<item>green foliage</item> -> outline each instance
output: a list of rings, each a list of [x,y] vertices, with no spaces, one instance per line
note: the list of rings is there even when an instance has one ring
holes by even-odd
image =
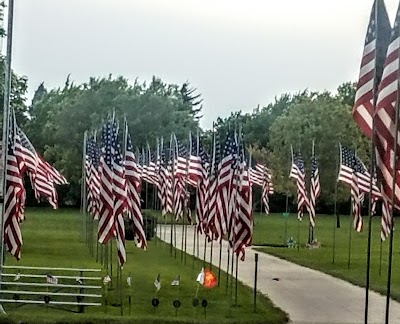
[[[284,192],[289,189],[294,195],[295,189],[288,180],[291,162],[290,150],[292,145],[294,151],[301,151],[306,164],[306,173],[310,175],[310,159],[312,155],[312,144],[315,140],[315,154],[320,167],[320,178],[322,190],[321,199],[329,203],[333,202],[339,162],[339,142],[350,147],[365,149],[366,143],[352,117],[350,107],[330,95],[320,94],[311,95],[294,104],[288,112],[277,118],[271,128],[270,146],[273,153],[271,164],[274,170],[275,187],[279,191]],[[348,188],[339,191],[339,201],[348,200]],[[362,155],[366,156],[364,151]]]
[[[47,91],[42,83],[36,91],[32,105],[29,110],[30,118],[25,127],[28,136],[39,152],[68,178],[71,184],[66,200],[75,203],[79,201],[80,189],[83,139],[85,130],[99,131],[103,120],[114,111],[117,119],[121,121],[126,118],[135,145],[139,147],[143,146],[147,143],[154,147],[158,137],[164,137],[165,141],[169,141],[171,133],[175,132],[179,138],[187,138],[189,131],[195,131],[199,128],[198,122],[201,109],[199,95],[194,95],[188,84],[184,84],[180,89],[177,85],[163,83],[160,79],[154,77],[149,85],[136,82],[132,85],[123,77],[112,78],[110,74],[109,78],[91,78],[88,82],[81,85],[75,85],[68,80],[63,88]]]

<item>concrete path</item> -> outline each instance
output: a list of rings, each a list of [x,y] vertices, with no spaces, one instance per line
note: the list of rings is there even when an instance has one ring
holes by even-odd
[[[364,323],[364,311],[365,289],[353,285],[349,283],[318,271],[303,267],[264,253],[259,253],[258,289],[270,298],[275,305],[289,314],[290,319],[292,324],[315,324],[320,323],[339,324],[353,324]],[[369,323],[374,324],[384,323],[385,311],[385,297],[371,291],[369,307]],[[239,261],[239,280],[250,287],[254,286],[254,274],[255,252],[250,247],[246,252],[246,258],[244,262]],[[400,323],[400,306],[399,302],[391,301],[390,323]],[[187,254],[193,254],[193,244],[194,226],[188,226]],[[218,266],[219,252],[219,243],[213,242],[213,264]],[[222,268],[226,270],[227,258],[227,242],[224,240],[222,250]],[[161,239],[170,242],[170,226],[161,227]],[[177,249],[181,248],[182,229],[177,225]],[[199,256],[203,258],[204,248],[204,236],[199,239]],[[207,244],[207,260],[210,260],[210,244]],[[195,253],[197,256],[197,243]],[[364,272],[360,276],[365,276]]]

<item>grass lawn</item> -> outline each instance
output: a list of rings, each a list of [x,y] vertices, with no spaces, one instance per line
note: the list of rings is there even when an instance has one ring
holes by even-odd
[[[297,214],[292,213],[287,220],[287,231],[286,238],[293,237],[295,241],[300,242],[300,249],[264,246],[257,249],[279,257],[332,275],[346,280],[360,286],[365,286],[366,276],[367,243],[368,231],[368,217],[364,218],[364,230],[361,234],[351,230],[351,245],[350,268],[348,268],[349,234],[350,216],[340,216],[340,228],[336,228],[335,260],[333,264],[333,234],[336,218],[326,215],[318,215],[316,221],[315,236],[321,244],[321,249],[308,249],[306,245],[308,237],[308,221],[306,217],[301,223],[297,219]],[[380,217],[373,218],[372,231],[371,264],[371,289],[386,295],[387,277],[388,253],[389,240],[382,243],[382,260],[380,272]],[[267,216],[260,214],[255,215],[254,237],[253,245],[270,244],[283,244],[285,239],[285,224],[286,220],[280,213]],[[400,252],[399,248],[400,238],[395,231],[394,236],[393,254],[392,285],[391,291],[393,299],[400,300]],[[300,232],[300,239],[297,238]]]
[[[84,314],[77,314],[45,306],[29,305],[18,307],[12,303],[3,305],[8,315],[0,318],[1,323],[13,322],[36,323],[130,323],[134,321],[138,323],[210,322],[215,323],[286,323],[288,319],[286,314],[273,306],[265,296],[258,295],[258,312],[253,314],[252,297],[252,289],[239,284],[239,293],[238,306],[232,307],[229,297],[225,292],[225,287],[209,289],[200,286],[197,294],[200,301],[205,297],[208,301],[206,320],[201,306],[193,307],[192,302],[198,288],[196,278],[202,264],[198,260],[192,267],[192,260],[189,256],[185,267],[178,258],[170,257],[169,246],[159,241],[151,241],[147,252],[135,247],[132,241],[127,241],[127,262],[123,270],[123,312],[124,316],[120,316],[120,307],[109,306],[117,301],[115,289],[108,292],[108,307],[87,307]],[[23,239],[22,259],[17,263],[7,252],[6,265],[87,268],[102,268],[101,264],[95,261],[81,237],[82,220],[78,210],[27,209],[26,220],[22,225]],[[162,287],[157,296],[161,304],[154,310],[150,301],[156,296],[154,281],[160,273]],[[182,304],[176,316],[172,303],[177,297]],[[179,288],[169,285],[178,274],[182,278]],[[126,279],[130,272],[132,277],[132,287],[127,286]],[[128,315],[129,308],[128,299],[130,293],[132,297],[131,316]],[[117,264],[115,246],[114,247],[114,277],[116,274],[115,269]],[[107,272],[103,269],[101,277]],[[22,277],[19,281],[27,281]]]

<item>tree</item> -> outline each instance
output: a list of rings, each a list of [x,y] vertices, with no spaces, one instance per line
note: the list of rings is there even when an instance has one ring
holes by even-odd
[[[358,148],[360,155],[365,157],[368,144],[353,120],[350,107],[336,98],[324,95],[319,95],[303,100],[292,107],[289,112],[276,119],[270,130],[271,134],[270,145],[272,152],[272,163],[274,170],[275,189],[281,192],[288,190],[294,195],[295,189],[293,183],[288,178],[291,162],[290,149],[292,145],[294,151],[301,151],[306,164],[306,172],[310,175],[310,160],[313,140],[315,140],[315,152],[320,168],[320,178],[322,190],[321,199],[329,203],[333,202],[339,162],[339,142],[350,147]],[[349,196],[347,187],[340,187],[339,194],[339,201],[346,201]]]
[[[67,79],[64,88],[47,91],[42,84],[36,92],[30,110],[30,119],[26,125],[27,134],[37,149],[69,179],[71,184],[66,199],[74,203],[79,202],[84,131],[97,131],[98,137],[103,120],[114,111],[117,119],[122,123],[125,117],[135,145],[140,148],[149,144],[154,148],[158,137],[163,137],[166,143],[169,141],[171,133],[175,132],[179,139],[187,139],[189,131],[195,131],[199,129],[198,120],[193,110],[193,103],[189,98],[184,99],[178,85],[163,83],[159,78],[153,78],[149,85],[136,82],[132,85],[123,77],[112,78],[111,74],[108,78],[90,78],[88,82],[80,85],[75,85]]]

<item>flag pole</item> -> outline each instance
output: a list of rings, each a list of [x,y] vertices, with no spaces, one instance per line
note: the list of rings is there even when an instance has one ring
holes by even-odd
[[[368,229],[367,252],[367,261],[366,278],[365,297],[364,322],[368,323],[369,300],[370,278],[371,254],[372,228],[372,221],[373,217],[372,212],[372,201],[373,197],[372,192],[373,185],[372,187],[376,167],[375,146],[375,134],[376,130],[375,119],[372,115],[372,131],[371,146],[370,169],[370,178],[369,194],[368,213]],[[378,10],[379,9],[377,0],[374,0],[374,14],[376,39],[377,41],[380,37],[379,35]],[[377,78],[376,63],[375,63],[373,72],[374,76],[373,80],[375,85],[372,88],[373,104],[373,108],[375,111],[377,99],[376,85]],[[382,239],[381,241],[381,248],[382,246]],[[380,258],[380,263],[381,261],[381,256]],[[380,264],[380,269],[381,267],[381,262]]]
[[[338,188],[338,178],[335,182],[335,191],[334,206],[333,225],[333,242],[332,247],[333,245],[332,252],[332,263],[335,263],[335,259],[336,239],[336,228],[338,228],[338,224],[339,217],[337,214],[337,208]],[[339,167],[338,155],[336,155],[336,175],[338,175],[339,169],[338,171]],[[340,147],[340,143],[339,146],[339,154],[341,157]]]
[[[172,198],[172,202],[174,198],[174,190],[175,192],[174,184],[175,180],[174,179],[174,165],[175,161],[174,160],[173,141],[173,136],[171,133],[170,142],[170,146],[169,159],[170,157],[172,162],[171,171],[171,185],[173,197]],[[173,202],[172,204],[171,222],[170,235],[170,255],[172,258],[173,246],[173,231],[174,223],[173,225],[174,219],[174,214],[173,212],[174,206]],[[172,152],[172,156],[171,158],[171,154]]]
[[[87,151],[86,153],[87,139],[87,131],[85,131],[84,134],[84,138],[82,152],[82,174],[81,195],[81,211],[83,223],[83,233],[82,237],[86,240],[86,244],[89,248],[88,221],[88,219],[86,211],[87,211],[87,203],[86,198],[87,200],[86,193],[87,188],[86,186],[87,182],[86,177],[87,177],[86,166],[86,159]]]
[[[399,123],[400,93],[399,95],[400,87],[400,69],[398,66],[397,71],[397,89],[396,94],[395,117],[395,135],[393,148],[394,152],[394,158],[392,158],[392,168],[393,172],[392,177],[393,178],[392,185],[391,209],[390,214],[391,214],[389,248],[388,272],[387,279],[386,309],[385,312],[385,324],[389,324],[389,318],[391,285],[392,267],[393,252],[394,222],[394,216],[396,192],[396,187],[397,169],[396,169],[398,158],[398,148],[397,150],[398,142]],[[397,63],[400,63],[400,47],[399,45],[397,56]],[[394,32],[399,32],[400,28],[400,24],[397,26],[399,30]]]
[[[312,224],[311,219],[309,219],[309,243],[310,245],[313,243],[315,234],[314,227]],[[315,141],[313,138],[312,145],[312,158],[315,159]],[[314,225],[315,223],[315,219],[316,213],[315,208],[316,203],[315,203],[314,204],[314,215],[311,216],[314,217]],[[312,181],[310,181],[310,186],[312,186]],[[310,187],[310,195],[312,190]],[[316,202],[316,198],[315,197],[315,202]],[[310,214],[310,211],[309,212]]]
[[[1,244],[0,267],[0,276],[2,273],[5,260],[4,235],[4,214],[5,210],[4,205],[4,198],[6,191],[6,182],[7,149],[9,133],[9,126],[10,106],[11,84],[11,80],[12,72],[11,68],[12,50],[13,24],[14,4],[14,0],[9,0],[8,9],[8,16],[7,39],[6,61],[6,65],[4,89],[3,121],[3,134],[2,147],[3,169],[3,179],[1,197],[1,208],[2,206],[1,215],[1,227],[0,240]],[[0,313],[5,313],[3,308],[0,303]]]

